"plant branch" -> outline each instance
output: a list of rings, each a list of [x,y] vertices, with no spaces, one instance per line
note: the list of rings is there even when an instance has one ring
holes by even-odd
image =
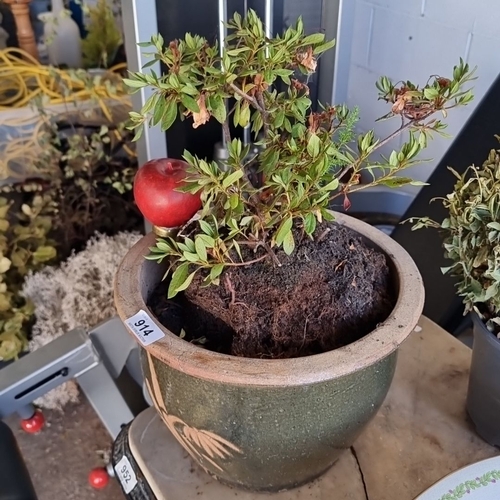
[[[374,147],[370,153],[370,154],[379,149],[386,144],[399,135],[405,130],[407,129],[416,122],[419,120],[415,119],[412,119],[407,122],[407,123],[403,125],[398,129],[394,132],[381,141]]]
[[[231,142],[231,137],[229,125],[227,120],[224,120],[224,121],[222,124],[223,133],[226,144],[230,144]]]
[[[265,110],[261,108],[260,104],[259,104],[255,98],[249,95],[244,92],[238,87],[233,83],[230,83],[229,85],[231,89],[241,97],[246,100],[250,103],[261,113],[265,113]]]
[[[268,111],[266,109],[262,91],[256,94],[257,100],[261,109],[261,110],[258,111],[261,113],[262,117],[264,131],[264,135],[266,139],[269,137],[269,125],[268,121],[269,115]]]
[[[379,149],[386,144],[399,135],[405,130],[419,120],[412,119],[384,139],[377,143],[375,147],[370,151],[370,155],[375,151]],[[339,181],[351,168],[354,168],[361,163],[365,158],[360,156],[357,161],[348,165],[343,169],[338,177]]]

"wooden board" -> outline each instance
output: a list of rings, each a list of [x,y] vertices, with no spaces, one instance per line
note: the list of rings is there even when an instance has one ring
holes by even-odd
[[[411,500],[442,477],[459,468],[479,460],[499,454],[498,450],[488,445],[476,435],[466,415],[465,406],[471,350],[426,318],[422,317],[416,330],[401,348],[394,381],[381,410],[356,442],[323,477],[304,487],[273,495],[248,493],[221,485],[194,465],[187,454],[169,433],[153,409],[148,409],[135,419],[129,433],[131,451],[157,497],[162,500],[260,500]]]

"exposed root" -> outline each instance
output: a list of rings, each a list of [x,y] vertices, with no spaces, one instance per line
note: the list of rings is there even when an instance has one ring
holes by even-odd
[[[228,274],[226,274],[225,279],[226,289],[231,295],[231,300],[229,304],[230,307],[234,305],[242,305],[248,308],[247,304],[246,304],[242,302],[237,302],[236,299],[236,292]]]

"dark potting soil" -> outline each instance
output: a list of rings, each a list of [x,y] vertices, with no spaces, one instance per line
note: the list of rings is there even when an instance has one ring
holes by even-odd
[[[167,282],[161,282],[149,300],[149,306],[162,324],[186,340],[202,345],[208,349],[238,356],[261,358],[289,358],[322,353],[354,342],[367,334],[388,317],[396,301],[389,269],[384,254],[366,245],[361,238],[347,228],[334,224],[318,227],[315,242],[304,236],[300,242],[300,232],[295,230],[295,238],[298,243],[295,251],[290,257],[280,250],[275,254],[282,265],[278,266],[267,259],[250,266],[227,268],[221,277],[220,286],[201,287],[202,276],[198,273],[187,291],[173,300],[166,299]],[[256,259],[260,254],[247,249],[242,253],[245,260]]]

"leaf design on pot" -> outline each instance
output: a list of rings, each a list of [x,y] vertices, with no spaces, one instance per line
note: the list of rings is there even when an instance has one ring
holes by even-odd
[[[241,449],[234,445],[234,444],[210,431],[197,429],[188,425],[178,417],[168,414],[162,395],[156,371],[151,354],[147,351],[147,356],[150,372],[151,384],[146,376],[146,385],[156,408],[166,426],[183,447],[197,460],[201,459],[209,463],[218,470],[223,471],[223,469],[215,460],[223,460],[233,458],[233,452],[242,453]]]

